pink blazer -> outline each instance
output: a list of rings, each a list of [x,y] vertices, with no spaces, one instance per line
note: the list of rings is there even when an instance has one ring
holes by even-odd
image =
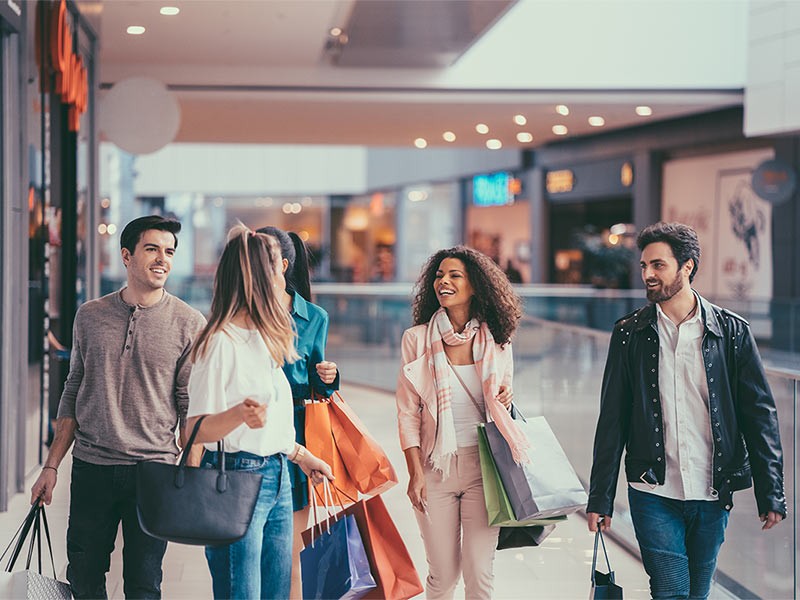
[[[400,443],[403,450],[417,446],[421,449],[423,464],[428,464],[435,440],[437,413],[436,394],[433,375],[425,349],[427,323],[409,328],[403,334],[401,348],[402,366],[398,379],[396,398]],[[500,384],[512,388],[513,372],[513,357],[510,343],[503,348],[496,344],[497,371],[500,379]]]

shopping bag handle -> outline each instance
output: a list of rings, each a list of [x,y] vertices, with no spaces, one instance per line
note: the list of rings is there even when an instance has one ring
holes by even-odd
[[[613,572],[609,560],[603,536],[600,528],[600,524],[598,522],[598,528],[595,536],[593,558],[592,562],[591,581],[593,585],[596,583],[596,567],[598,552],[598,540],[600,541],[608,568],[609,579],[613,582]]]
[[[0,556],[0,563],[4,558],[13,545],[14,547],[4,571],[11,572],[17,560],[25,541],[32,526],[38,510],[38,499],[31,507],[24,520],[17,530],[6,548]]]
[[[44,505],[40,505],[35,501],[24,520],[14,535],[11,541],[0,557],[0,563],[4,559],[10,548],[14,545],[14,549],[4,570],[8,573],[12,571],[20,555],[26,539],[30,533],[29,545],[26,560],[26,570],[29,570],[33,559],[34,545],[37,550],[37,557],[38,573],[42,573],[41,541],[42,541],[41,529],[43,524],[54,579],[57,578],[52,547],[52,543]]]

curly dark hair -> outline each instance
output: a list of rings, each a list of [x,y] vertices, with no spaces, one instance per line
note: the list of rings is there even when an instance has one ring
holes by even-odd
[[[646,246],[652,243],[663,242],[669,244],[680,269],[689,259],[693,260],[693,268],[689,278],[691,284],[699,267],[701,251],[697,233],[692,227],[681,223],[673,222],[658,222],[644,228],[638,236],[637,241],[638,248],[643,251]]]
[[[420,276],[415,285],[415,297],[413,303],[413,325],[427,324],[440,306],[434,290],[435,275],[442,261],[447,258],[458,259],[464,263],[468,279],[474,291],[470,309],[470,318],[475,318],[482,322],[486,322],[496,343],[504,345],[510,342],[522,315],[522,305],[519,297],[514,291],[506,275],[494,261],[479,251],[463,246],[457,246],[440,250],[430,257],[424,266]]]

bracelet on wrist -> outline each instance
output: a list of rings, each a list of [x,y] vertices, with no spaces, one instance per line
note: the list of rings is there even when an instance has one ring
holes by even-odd
[[[304,446],[298,444],[292,457],[288,457],[290,461],[296,464],[300,463],[304,457],[306,452]]]
[[[55,471],[57,475],[58,472],[58,470],[56,467],[50,466],[44,466],[43,465],[42,470],[51,469]]]

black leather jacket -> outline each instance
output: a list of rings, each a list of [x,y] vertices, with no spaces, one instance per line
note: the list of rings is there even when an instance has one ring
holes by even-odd
[[[705,328],[702,347],[709,393],[709,407],[713,437],[713,487],[726,511],[732,509],[732,492],[750,487],[754,481],[759,515],[771,511],[786,515],[782,453],[775,405],[748,322],[736,314],[714,305],[697,295]],[[665,476],[665,459],[661,400],[659,392],[658,363],[659,344],[656,307],[651,303],[619,320],[613,330],[602,384],[600,413],[596,432],[587,511],[611,516],[623,447],[626,451],[625,466],[627,481],[663,484]]]

